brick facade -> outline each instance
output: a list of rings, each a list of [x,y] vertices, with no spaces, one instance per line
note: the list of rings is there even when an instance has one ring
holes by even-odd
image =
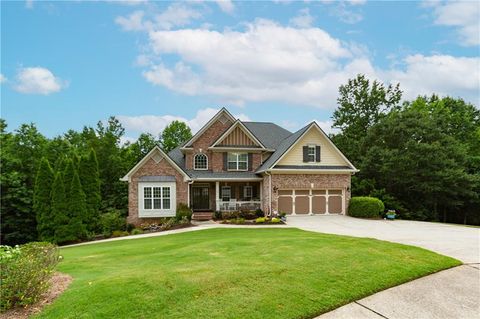
[[[165,159],[163,159],[157,163],[151,158],[150,158],[133,174],[129,183],[129,202],[128,207],[129,213],[126,222],[138,225],[144,222],[155,222],[156,218],[138,218],[138,182],[140,177],[145,176],[157,176],[162,175],[171,176],[175,176],[176,180],[176,201],[177,205],[181,203],[187,204],[188,190],[188,183],[183,181],[184,179],[183,175],[176,169]]]
[[[309,188],[318,189],[330,189],[332,188],[345,190],[345,207],[347,207],[351,196],[350,190],[351,174],[271,174],[272,183],[271,187],[272,191],[272,198],[271,207],[272,211],[277,211],[278,207],[278,192],[274,189],[311,189]],[[264,211],[269,212],[269,200],[270,195],[269,176],[264,176],[264,190],[263,194],[264,198]]]

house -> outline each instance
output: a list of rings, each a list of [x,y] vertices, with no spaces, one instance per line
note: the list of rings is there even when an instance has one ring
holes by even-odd
[[[294,215],[319,214],[345,214],[349,202],[351,177],[357,170],[314,121],[293,133],[273,123],[259,122],[247,122],[236,119],[223,107],[219,112],[188,141],[167,154],[157,147],[152,150],[121,179],[129,182],[129,209],[128,222],[137,224],[147,221],[154,221],[154,218],[175,216],[176,206],[182,203],[187,204],[195,213],[219,211],[254,210],[260,208],[267,213],[283,212]]]

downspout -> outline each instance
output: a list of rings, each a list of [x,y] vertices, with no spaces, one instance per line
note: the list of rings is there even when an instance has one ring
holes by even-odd
[[[190,184],[191,186],[194,182],[195,181],[191,180],[189,182],[188,180],[187,189],[187,205],[190,209]]]

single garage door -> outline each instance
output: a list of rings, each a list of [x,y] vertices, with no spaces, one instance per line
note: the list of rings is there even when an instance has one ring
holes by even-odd
[[[338,189],[295,189],[289,190],[278,190],[279,197],[278,200],[278,211],[290,214],[303,215],[311,213],[316,214],[339,214],[343,213],[343,206],[344,200],[343,191]]]

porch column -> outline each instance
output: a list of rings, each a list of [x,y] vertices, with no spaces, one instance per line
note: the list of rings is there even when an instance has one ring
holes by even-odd
[[[219,211],[220,209],[220,191],[219,184],[218,180],[215,184],[215,203],[216,211]]]

